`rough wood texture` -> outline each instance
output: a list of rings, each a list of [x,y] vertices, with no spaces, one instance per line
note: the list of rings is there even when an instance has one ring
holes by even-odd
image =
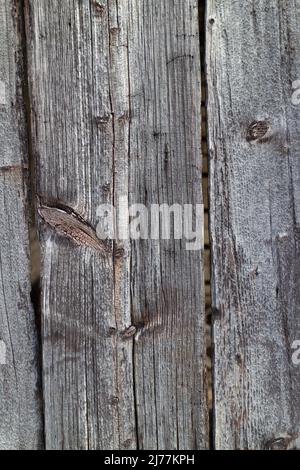
[[[300,2],[262,0],[257,2],[209,0],[207,19],[208,113],[209,130],[211,221],[214,321],[214,370],[215,444],[218,449],[300,448],[300,396],[299,392],[300,368],[292,365],[292,342],[300,338],[300,269],[299,265],[300,203],[300,169],[299,156],[300,107],[292,105],[293,83],[300,75],[299,34]]]
[[[22,13],[19,9],[20,3],[8,0],[1,0],[0,5],[0,178],[0,348],[0,449],[39,449],[43,443],[40,391],[40,382],[38,370],[37,337],[33,310],[30,299],[30,272],[28,238],[28,221],[25,214],[27,192],[26,187],[27,143],[21,84],[25,81],[22,68],[21,37],[21,21]]]
[[[71,212],[77,221],[71,222],[69,214],[57,225],[45,216],[40,231],[43,243],[42,286],[44,389],[46,445],[48,449],[130,449],[136,447],[132,354],[133,337],[124,338],[123,333],[131,326],[129,283],[130,251],[125,244],[122,257],[115,256],[111,245],[110,255],[104,257],[95,249],[94,240],[97,221],[97,206],[101,203],[114,203],[122,193],[127,194],[129,122],[127,118],[129,107],[129,94],[125,20],[127,16],[127,2],[108,1],[102,7],[98,1],[28,1],[27,25],[35,158],[37,165],[37,189],[40,204]],[[77,243],[83,234],[80,227],[87,223],[91,228],[90,243]]]
[[[129,66],[131,99],[130,182],[130,201],[146,204],[198,204],[202,202],[201,185],[201,84],[198,0],[134,0],[129,3],[130,7],[129,38]],[[140,241],[133,243],[132,256],[132,294],[134,323],[141,325],[141,333],[135,341],[135,384],[139,446],[144,449],[192,449],[207,448],[208,441],[205,372],[204,295],[204,274],[202,252],[186,252],[184,242],[171,240],[166,242]]]
[[[117,240],[107,257],[94,248],[98,204],[117,203],[123,195],[132,203],[201,203],[200,67],[198,23],[198,2],[194,0],[110,0],[106,1],[70,0],[29,0],[27,7],[27,32],[35,158],[36,158],[39,203],[43,205],[40,231],[43,248],[42,285],[43,340],[46,446],[50,449],[102,448],[189,449],[206,447],[208,441],[205,380],[204,303],[203,261],[201,252],[187,252],[180,242],[136,242],[131,245]],[[94,232],[87,247],[86,226]]]

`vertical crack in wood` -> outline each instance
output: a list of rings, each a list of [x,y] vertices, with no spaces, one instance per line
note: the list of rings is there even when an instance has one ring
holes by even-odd
[[[115,145],[116,141],[115,130],[115,122],[114,107],[112,91],[111,75],[112,71],[112,47],[111,38],[110,17],[110,13],[109,0],[107,2],[107,14],[108,36],[108,49],[109,71],[109,94],[110,110],[112,121],[112,187],[112,203],[114,208],[115,206],[116,189],[115,178],[115,170],[116,172],[115,163]],[[116,325],[118,325],[117,310],[116,300],[117,296],[117,290],[118,286],[116,284],[117,278],[116,274],[117,272],[115,258],[115,240],[113,240],[113,251],[112,255],[113,261],[113,286],[114,294],[113,292],[114,312]],[[118,389],[118,397],[119,395],[119,370],[118,349],[117,342],[115,345],[116,358],[115,356],[116,366],[116,381]],[[121,444],[120,439],[120,418],[119,407],[117,407],[118,411],[118,423],[119,449]],[[116,342],[118,341],[116,338]]]
[[[112,205],[117,208],[119,199],[123,194],[124,185],[124,196],[128,182],[128,170],[124,170],[123,165],[127,168],[130,156],[130,109],[130,89],[128,29],[128,24],[125,30],[121,20],[124,11],[129,14],[127,7],[122,11],[122,7],[117,1],[113,9],[108,0],[107,5],[108,49],[109,73],[108,81],[112,140]],[[128,320],[132,323],[131,309],[130,282],[131,262],[127,262],[130,249],[130,243],[119,241],[118,227],[114,227],[115,235],[113,242],[113,287],[114,311],[117,328],[121,328]],[[123,373],[118,343],[116,341],[116,383],[119,388],[118,395],[122,392],[121,382]],[[133,421],[134,427],[136,426],[136,408],[134,376],[134,335],[129,339],[132,343],[132,367],[131,371],[133,410],[135,414]],[[127,148],[123,148],[124,155],[120,154],[120,133],[128,122]],[[137,429],[133,435],[132,442],[119,442],[120,448],[126,447],[136,441],[134,445],[138,447]],[[118,405],[119,439],[121,439],[123,413]],[[120,69],[119,63],[120,56],[128,61],[128,71]],[[128,317],[124,309],[124,304],[127,288],[129,292],[128,301]],[[126,94],[123,89],[122,79],[126,82]],[[127,46],[127,54],[122,52]],[[119,75],[125,73],[120,81]],[[121,90],[121,94],[117,91],[119,86]],[[125,287],[126,282],[130,284]],[[122,36],[122,43],[119,42]]]

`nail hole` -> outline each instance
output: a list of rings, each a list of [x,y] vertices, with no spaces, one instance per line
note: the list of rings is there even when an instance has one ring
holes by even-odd
[[[118,405],[120,400],[119,399],[119,398],[115,396],[111,398],[110,401],[111,406],[116,406]]]

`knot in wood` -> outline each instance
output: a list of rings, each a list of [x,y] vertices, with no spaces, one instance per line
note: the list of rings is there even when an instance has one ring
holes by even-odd
[[[283,437],[278,437],[280,438],[277,438],[268,442],[266,446],[266,449],[269,450],[287,450],[289,444],[289,440],[288,439]]]
[[[248,142],[260,140],[264,137],[265,137],[268,132],[270,128],[270,123],[267,121],[253,121],[250,125],[247,130],[247,137],[246,137]]]
[[[96,16],[102,17],[105,13],[105,9],[104,5],[103,5],[97,1],[93,1],[95,2],[93,4]]]

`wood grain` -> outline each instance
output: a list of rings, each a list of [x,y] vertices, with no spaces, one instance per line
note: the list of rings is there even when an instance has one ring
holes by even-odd
[[[299,294],[300,281],[299,258],[300,189],[299,139],[300,107],[292,104],[293,82],[299,78],[300,71],[299,38],[300,2],[262,0],[257,2],[209,0],[207,15],[208,118],[209,128],[211,225],[214,322],[214,380],[215,446],[219,449],[231,449],[300,448],[300,396],[299,391],[300,369],[292,364],[292,343],[300,337]]]
[[[13,450],[40,449],[43,445],[40,378],[37,336],[34,313],[30,299],[30,272],[28,230],[27,191],[27,161],[28,157],[27,136],[22,88],[24,81],[24,64],[22,50],[22,13],[19,2],[8,0],[1,0],[0,5],[0,211],[1,222],[0,227],[0,390],[0,450]]]
[[[205,364],[204,307],[205,302],[203,252],[186,252],[184,241],[144,241],[133,242],[132,251],[131,291],[134,322],[141,325],[142,331],[135,343],[135,384],[139,446],[143,449],[198,449],[207,447],[209,438],[207,418]],[[152,204],[198,204],[202,203],[201,184],[201,81],[198,1],[193,0],[151,1],[133,0],[130,4],[129,43],[129,66],[131,101],[130,160],[130,201],[144,203],[148,208]]]
[[[124,197],[131,203],[201,204],[201,81],[198,21],[198,2],[194,0],[136,0],[130,1],[28,0],[27,5],[27,27],[28,55],[38,201],[41,205],[75,214],[96,233],[97,208],[100,203],[117,203]],[[186,252],[184,242],[125,242],[117,239],[111,248],[111,256],[100,256],[94,248],[83,243],[73,243],[69,215],[58,225],[40,222],[40,233],[43,253],[42,274],[43,348],[46,443],[47,449],[183,449],[206,448],[208,444],[205,371],[203,252]],[[120,248],[123,256],[114,256]]]

